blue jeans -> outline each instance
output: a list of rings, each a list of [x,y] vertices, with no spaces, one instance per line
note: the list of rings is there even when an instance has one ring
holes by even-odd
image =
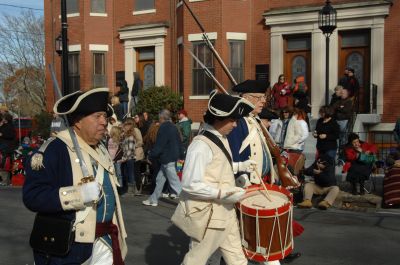
[[[130,159],[125,162],[126,163],[125,170],[125,177],[127,178],[128,184],[135,184],[135,180],[134,163],[134,159]]]
[[[348,120],[338,120],[337,122],[340,128],[339,145],[339,147],[346,144],[347,142],[347,135],[346,131],[348,122]]]
[[[161,195],[164,184],[166,181],[166,179],[168,179],[171,189],[178,195],[179,195],[182,189],[182,187],[176,172],[176,162],[171,162],[167,164],[161,164],[161,166],[156,178],[156,186],[154,191],[151,195],[149,199],[149,201],[153,203],[157,203],[159,198]]]
[[[126,118],[126,116],[125,116],[128,112],[128,102],[122,101],[124,102],[120,102],[121,105],[123,110],[123,116],[124,114],[123,120],[127,119]]]
[[[116,176],[117,176],[118,183],[123,187],[123,177],[121,167],[121,162],[115,162],[114,164]]]

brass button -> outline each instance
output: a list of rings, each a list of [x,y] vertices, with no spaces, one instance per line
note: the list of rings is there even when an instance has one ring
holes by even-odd
[[[53,242],[55,241],[55,238],[53,237],[51,237],[50,241]]]
[[[69,205],[69,201],[65,201],[64,203],[65,205]]]
[[[84,236],[84,232],[80,232],[80,236]]]

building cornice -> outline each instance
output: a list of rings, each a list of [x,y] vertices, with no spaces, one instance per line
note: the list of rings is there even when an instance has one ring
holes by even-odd
[[[155,24],[149,24],[133,25],[125,26],[121,28],[118,30],[120,37],[121,40],[130,39],[148,38],[151,37],[165,37],[167,34],[167,28],[169,28],[169,24],[167,23],[157,23]]]
[[[316,22],[318,21],[318,12],[321,8],[321,6],[304,6],[300,7],[295,7],[291,8],[277,9],[267,11],[262,15],[265,19],[265,24],[269,26],[290,24],[294,24]],[[337,12],[337,21],[365,17],[386,17],[389,13],[389,7],[392,5],[392,1],[379,0],[374,1],[370,1],[354,3],[348,3],[333,5]]]

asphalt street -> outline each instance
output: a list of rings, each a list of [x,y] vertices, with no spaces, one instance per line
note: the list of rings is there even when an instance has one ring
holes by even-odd
[[[301,252],[302,256],[290,264],[302,265],[339,264],[347,265],[367,264],[371,265],[400,264],[400,215],[397,211],[389,212],[355,212],[332,209],[325,211],[314,209],[305,210],[301,209],[295,209],[294,217],[305,227],[305,232],[299,237],[295,239],[295,252]],[[121,198],[128,236],[129,253],[125,265],[179,265],[188,248],[189,239],[178,229],[170,223],[170,218],[176,205],[171,201],[161,201],[158,207],[144,206],[140,203],[145,197]],[[34,213],[27,210],[22,203],[20,188],[0,187],[0,206],[1,221],[0,230],[0,265],[33,265],[32,253],[28,243],[34,217]]]

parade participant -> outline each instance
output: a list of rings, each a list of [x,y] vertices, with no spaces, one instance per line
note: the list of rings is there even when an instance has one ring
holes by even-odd
[[[247,114],[253,109],[253,105],[244,99],[224,94],[211,94],[207,111],[204,117],[205,122],[202,133],[194,138],[188,149],[183,172],[181,197],[187,208],[194,207],[198,209],[203,208],[211,203],[212,207],[212,212],[209,223],[201,240],[191,239],[190,250],[185,256],[182,265],[205,265],[211,254],[219,248],[227,265],[248,265],[242,249],[238,223],[233,205],[245,194],[244,189],[235,186],[234,173],[241,171],[251,171],[255,161],[233,162],[228,142],[226,137],[236,125],[238,119]]]
[[[251,102],[255,107],[253,111],[246,117],[241,118],[238,122],[238,126],[228,135],[229,144],[232,151],[233,161],[236,162],[244,161],[250,159],[257,162],[257,173],[261,176],[270,175],[272,184],[277,176],[273,168],[272,157],[269,150],[259,122],[261,121],[258,116],[262,111],[266,100],[265,93],[269,85],[264,82],[266,81],[254,80],[248,80],[233,87],[232,90],[241,94],[243,98]],[[251,183],[260,184],[260,181],[255,171],[247,177]],[[247,182],[246,180],[242,181],[244,176],[238,179],[238,182]]]
[[[253,111],[246,117],[241,118],[238,122],[238,126],[228,135],[229,144],[232,151],[233,161],[236,162],[246,161],[248,159],[254,160],[257,164],[256,170],[249,174],[241,172],[237,174],[238,177],[236,182],[238,186],[246,186],[250,183],[260,184],[259,176],[270,176],[270,183],[274,183],[277,176],[273,166],[272,157],[267,145],[266,141],[259,122],[259,115],[262,111],[266,100],[265,93],[269,85],[269,84],[264,81],[260,82],[259,80],[248,80],[233,87],[232,90],[241,94],[241,96],[251,102],[255,107]],[[279,261],[271,261],[269,262],[265,262],[265,264],[279,264]]]
[[[105,88],[97,88],[86,92],[78,91],[65,96],[55,103],[54,112],[59,115],[66,115],[70,128],[59,132],[55,138],[51,138],[26,162],[26,180],[23,190],[23,201],[27,208],[37,213],[31,237],[35,263],[37,265],[75,264],[100,265],[122,265],[127,252],[126,235],[117,189],[117,179],[112,161],[105,147],[101,142],[106,132],[107,118],[111,113],[107,105],[109,90]],[[33,236],[42,233],[37,228],[41,227],[39,220],[57,224],[63,220],[69,220],[73,225],[72,231],[74,235],[67,252],[63,254],[49,254],[48,250],[38,249],[38,238]],[[94,181],[87,181],[87,176],[94,176]],[[88,171],[88,175],[83,175],[84,171]],[[57,244],[63,243],[53,239]],[[54,228],[54,224],[46,228]]]

